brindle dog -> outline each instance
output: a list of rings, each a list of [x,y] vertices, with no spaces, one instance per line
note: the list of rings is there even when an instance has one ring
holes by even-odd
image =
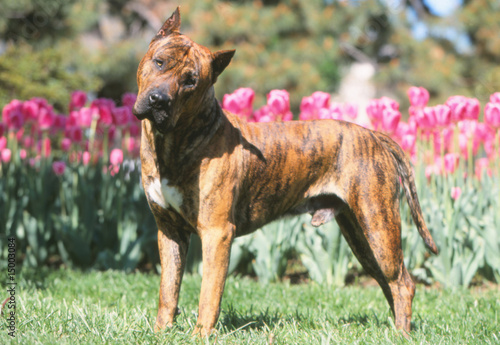
[[[151,41],[149,49],[140,63],[137,74],[139,93],[133,111],[142,122],[141,154],[143,187],[158,227],[158,242],[161,261],[161,280],[158,312],[155,329],[159,330],[172,325],[178,310],[178,298],[191,234],[199,234],[202,243],[203,273],[196,333],[211,334],[217,321],[228,268],[231,244],[234,238],[249,233],[282,216],[309,212],[312,216],[312,225],[318,226],[335,218],[343,234],[362,266],[380,285],[394,314],[396,327],[409,333],[415,285],[404,265],[400,234],[399,187],[401,181],[418,231],[431,251],[437,254],[437,249],[423,219],[417,196],[410,163],[401,148],[386,135],[346,122],[330,120],[271,123],[249,123],[222,109],[215,98],[213,85],[234,56],[234,50],[213,52],[179,33],[180,16],[178,8]]]

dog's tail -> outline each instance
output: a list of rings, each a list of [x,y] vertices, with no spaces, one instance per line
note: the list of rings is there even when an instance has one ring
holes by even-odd
[[[389,137],[384,134],[379,132],[375,132],[385,147],[387,148],[394,158],[402,184],[403,184],[405,195],[410,208],[411,214],[419,232],[429,250],[435,254],[438,254],[438,250],[434,241],[428,229],[424,220],[418,198],[413,174],[409,159],[399,145]]]

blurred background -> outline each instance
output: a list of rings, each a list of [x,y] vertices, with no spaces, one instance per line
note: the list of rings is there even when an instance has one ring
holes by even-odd
[[[352,0],[240,0],[218,1],[198,0],[172,1],[137,0],[51,0],[2,0],[0,8],[0,108],[15,98],[23,100],[36,96],[45,98],[60,111],[67,110],[71,92],[77,89],[92,93],[96,97],[107,97],[117,100],[126,92],[136,92],[136,71],[139,60],[146,51],[151,38],[175,9],[180,4],[182,21],[181,31],[212,50],[236,48],[237,52],[230,66],[219,80],[216,89],[218,99],[240,87],[250,87],[256,91],[256,106],[265,104],[265,96],[272,88],[289,90],[292,111],[297,115],[301,98],[319,90],[332,93],[335,100],[363,104],[370,99],[384,95],[398,99],[403,109],[408,107],[406,92],[410,85],[423,86],[430,91],[432,105],[454,94],[475,97],[482,103],[486,102],[490,94],[500,89],[500,4],[497,0],[386,0],[374,1]]]

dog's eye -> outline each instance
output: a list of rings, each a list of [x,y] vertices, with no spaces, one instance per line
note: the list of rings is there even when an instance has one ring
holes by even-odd
[[[183,84],[185,88],[191,88],[195,86],[197,82],[197,80],[196,76],[190,73],[189,73],[187,74],[186,74],[183,80]]]
[[[161,69],[163,67],[164,63],[164,61],[158,59],[154,59],[153,61],[158,68]]]

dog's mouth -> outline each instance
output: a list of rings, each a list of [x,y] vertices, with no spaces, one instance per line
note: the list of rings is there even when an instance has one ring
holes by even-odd
[[[164,134],[168,131],[171,126],[169,120],[171,117],[168,110],[162,107],[152,106],[148,104],[144,105],[137,101],[132,110],[133,115],[140,120],[149,120],[155,129]]]

